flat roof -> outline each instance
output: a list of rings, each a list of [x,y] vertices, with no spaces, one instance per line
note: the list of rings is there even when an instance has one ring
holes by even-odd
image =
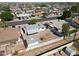
[[[39,44],[40,40],[39,42],[39,39],[31,35],[31,36],[26,37],[27,43],[28,43],[28,47],[31,47],[36,45]]]
[[[0,43],[3,42],[9,41],[17,39],[20,35],[20,32],[19,34],[18,29],[14,28],[7,28],[3,29],[5,28],[0,28]]]
[[[38,32],[41,28],[45,28],[46,27],[41,24],[35,24],[31,25],[25,24],[27,25],[22,25],[23,29],[24,27],[25,32],[29,32],[27,33],[30,34]]]
[[[17,17],[23,17],[27,16],[27,17],[32,15],[27,13],[26,13],[24,14],[17,14]]]

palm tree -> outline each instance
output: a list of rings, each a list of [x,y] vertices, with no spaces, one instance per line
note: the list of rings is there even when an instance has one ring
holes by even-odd
[[[68,24],[66,24],[66,23],[62,25],[62,32],[64,36],[63,39],[64,39],[70,34],[68,32],[70,28]]]
[[[77,28],[76,28],[73,40],[75,40],[77,32]]]

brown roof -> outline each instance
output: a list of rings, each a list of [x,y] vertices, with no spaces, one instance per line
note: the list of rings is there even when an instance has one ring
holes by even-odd
[[[8,28],[6,29],[0,28],[0,43],[3,42],[14,40],[20,36],[20,35],[17,29],[15,28]]]

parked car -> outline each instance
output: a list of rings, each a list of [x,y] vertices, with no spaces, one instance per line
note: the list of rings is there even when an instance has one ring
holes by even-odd
[[[52,29],[50,28],[54,27],[53,24],[53,22],[48,22],[50,23],[46,23],[43,25],[47,27],[46,28]]]
[[[61,31],[60,33],[56,27],[52,27],[54,28],[51,28],[51,32],[52,32],[56,35],[60,37],[64,36],[63,35]]]
[[[69,24],[73,27],[77,27],[77,24],[74,22],[70,23]]]
[[[46,23],[43,25],[47,28],[50,26],[48,25],[50,24]]]

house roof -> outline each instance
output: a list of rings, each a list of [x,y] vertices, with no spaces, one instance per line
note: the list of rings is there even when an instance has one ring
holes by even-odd
[[[27,33],[28,31],[28,34],[30,34],[38,32],[40,28],[44,28],[44,26],[40,24],[36,24],[30,25],[26,24],[28,25],[24,25],[23,28],[24,28]]]
[[[8,41],[14,40],[20,36],[20,35],[17,29],[15,28],[11,28],[3,29],[5,28],[0,28],[0,43],[3,42],[1,43]]]
[[[30,14],[24,13],[26,14],[17,14],[17,17],[23,17],[27,16],[27,17],[32,15]]]
[[[31,47],[36,45],[39,44],[39,38],[37,38],[33,36],[30,36],[26,38],[28,45],[28,47]]]

